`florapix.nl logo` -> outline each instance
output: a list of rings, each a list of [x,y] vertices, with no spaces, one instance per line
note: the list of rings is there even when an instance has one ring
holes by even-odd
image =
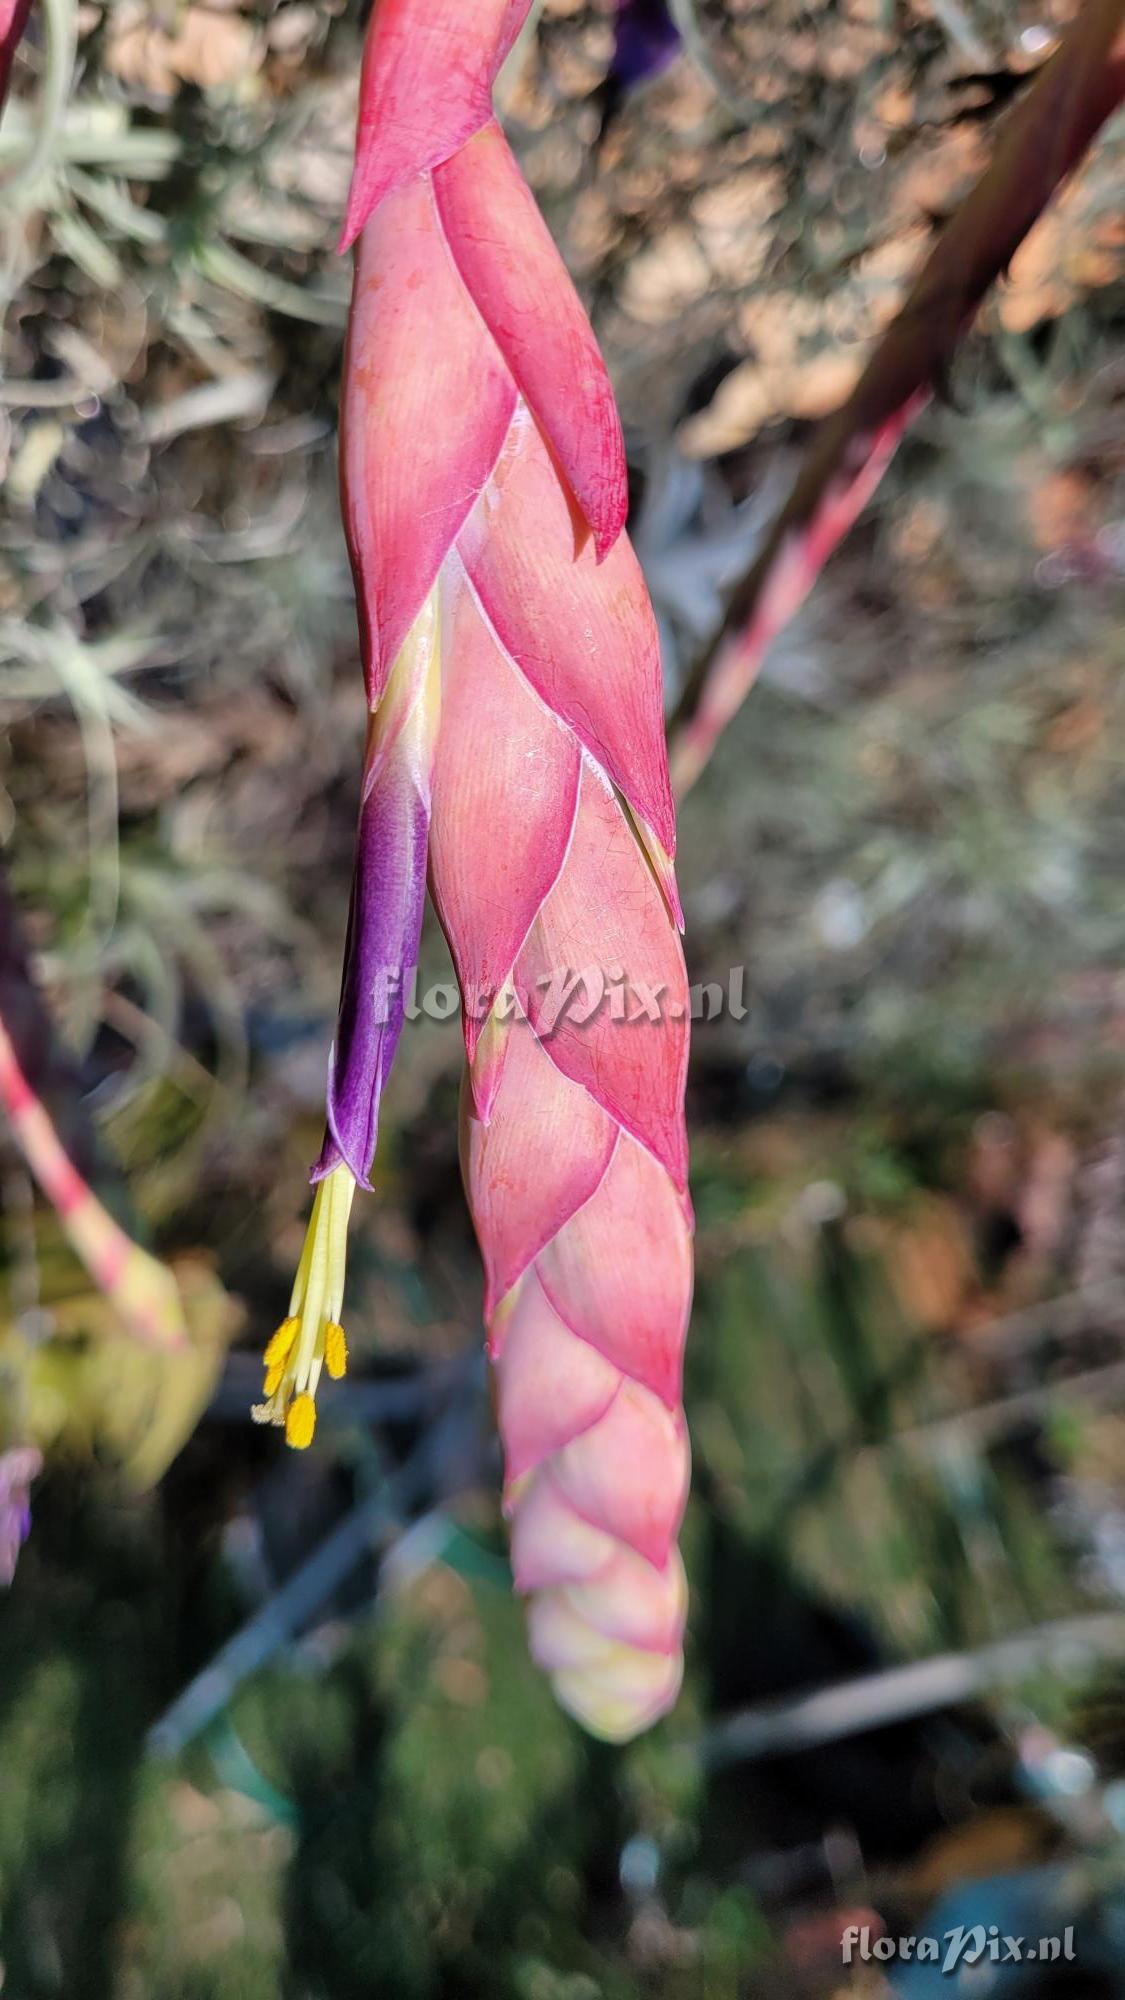
[[[730,967],[724,979],[691,985],[685,998],[671,992],[665,983],[631,976],[622,965],[576,967],[563,966],[535,977],[524,1000],[533,1005],[535,1035],[546,1040],[565,1023],[580,1027],[600,1016],[626,1027],[686,1018],[695,1023],[726,1019],[740,1022],[747,1017],[745,966]],[[422,982],[416,969],[390,965],[378,967],[371,990],[375,1023],[385,1023],[401,1012],[406,1020],[445,1021],[463,1007],[470,1018],[483,1023],[491,1014],[502,1021],[523,1019],[525,1011],[510,984],[498,991],[484,986],[461,993],[453,981]]]
[[[872,1931],[871,1926],[849,1925],[841,1936],[841,1956],[845,1966],[857,1963],[926,1962],[939,1966],[943,1975],[952,1977],[965,1968],[1033,1963],[1075,1962],[1074,1926],[1067,1926],[1056,1935],[1033,1937],[1003,1933],[997,1924],[959,1925],[938,1935],[921,1934],[896,1937]]]

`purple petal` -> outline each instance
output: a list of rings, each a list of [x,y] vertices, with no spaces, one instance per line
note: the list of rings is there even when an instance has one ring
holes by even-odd
[[[339,1014],[329,1069],[327,1100],[328,1134],[311,1178],[317,1181],[343,1161],[363,1188],[370,1188],[370,1171],[376,1147],[381,1096],[398,1044],[412,974],[416,968],[426,886],[426,864],[430,811],[428,782],[394,748],[370,776],[360,813]]]
[[[627,87],[659,74],[670,64],[680,47],[680,36],[663,0],[619,0],[615,50],[610,74],[621,85]]]

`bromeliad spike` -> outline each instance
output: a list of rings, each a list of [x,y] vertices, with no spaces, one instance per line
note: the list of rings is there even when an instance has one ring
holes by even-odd
[[[530,1599],[530,1645],[565,1706],[598,1735],[625,1740],[670,1708],[680,1685],[686,1594],[676,1539],[688,1487],[688,1447],[679,1393],[692,1274],[684,1100],[689,1007],[673,873],[675,825],[665,752],[657,629],[638,564],[623,532],[627,485],[620,421],[589,322],[491,111],[491,84],[527,13],[527,0],[377,0],[364,57],[356,164],[344,241],[358,240],[342,399],[341,485],[371,713],[344,983],[314,1215],[288,1315],[267,1349],[261,1415],[301,1447],[313,1437],[318,1377],[343,1371],[343,1256],[352,1192],[370,1181],[381,1094],[396,1046],[422,918],[422,855],[461,983],[468,1062],[462,1141],[466,1185],[485,1265],[489,1350],[496,1373],[515,1584]]]

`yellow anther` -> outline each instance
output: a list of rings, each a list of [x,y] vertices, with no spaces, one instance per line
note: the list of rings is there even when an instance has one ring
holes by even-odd
[[[292,1350],[300,1325],[300,1320],[296,1317],[287,1317],[277,1328],[266,1347],[263,1359],[265,1368],[270,1371],[279,1364],[284,1364]]]
[[[336,1321],[328,1321],[325,1327],[325,1364],[329,1377],[335,1380],[343,1378],[346,1372],[348,1354],[344,1327]]]
[[[293,1398],[286,1413],[285,1432],[287,1444],[296,1449],[305,1449],[311,1444],[316,1424],[316,1407],[312,1395],[301,1393]]]
[[[279,1387],[286,1371],[286,1361],[282,1359],[275,1362],[266,1369],[263,1391],[264,1396],[268,1398],[273,1396]]]

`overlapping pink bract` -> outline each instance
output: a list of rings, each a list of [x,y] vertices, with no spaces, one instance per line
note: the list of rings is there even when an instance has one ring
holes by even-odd
[[[657,633],[644,583],[623,528],[627,502],[624,452],[613,395],[587,319],[491,109],[492,82],[528,11],[527,0],[378,0],[365,55],[355,176],[343,240],[358,240],[344,395],[342,485],[373,709],[420,617],[438,615],[441,709],[415,796],[430,793],[429,883],[462,983],[468,1061],[463,1128],[464,1176],[483,1254],[516,1586],[530,1597],[531,1647],[566,1706],[597,1734],[630,1737],[671,1706],[681,1682],[685,1587],[676,1541],[688,1484],[688,1448],[680,1401],[682,1352],[692,1285],[684,1100],[689,1008],[672,873],[675,828],[665,755]]]

